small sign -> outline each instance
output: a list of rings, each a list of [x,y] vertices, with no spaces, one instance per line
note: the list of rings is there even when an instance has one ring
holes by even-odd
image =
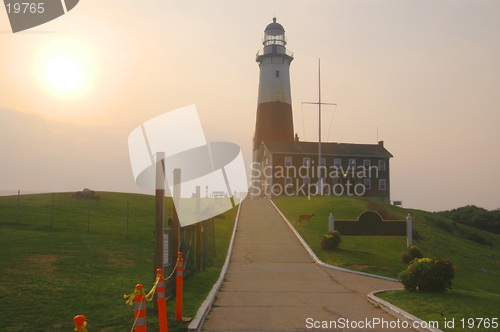
[[[169,265],[169,235],[165,233],[163,235],[163,266]]]

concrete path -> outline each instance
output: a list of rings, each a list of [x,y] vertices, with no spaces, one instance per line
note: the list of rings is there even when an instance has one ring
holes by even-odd
[[[312,328],[315,321],[331,321],[341,324],[342,320],[372,322],[373,318],[387,323],[395,320],[392,316],[370,304],[365,298],[368,293],[375,290],[397,288],[402,287],[398,283],[319,267],[313,261],[268,200],[245,200],[242,206],[232,254],[226,279],[203,326],[204,331],[291,331],[320,330]],[[331,326],[332,330],[341,330],[341,325]],[[372,331],[387,330],[378,325]],[[352,330],[366,330],[358,327]]]

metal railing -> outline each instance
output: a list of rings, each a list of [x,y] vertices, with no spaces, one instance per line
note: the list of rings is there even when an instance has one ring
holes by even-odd
[[[266,54],[284,54],[288,56],[293,58],[294,53],[290,51],[287,49],[285,49],[285,53],[264,53],[264,49],[260,50],[256,53],[256,58],[257,58]]]

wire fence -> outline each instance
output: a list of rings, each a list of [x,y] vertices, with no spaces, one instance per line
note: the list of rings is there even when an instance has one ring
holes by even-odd
[[[18,191],[0,192],[0,226],[6,225],[32,228],[47,231],[70,231],[76,234],[99,234],[109,236],[117,236],[151,241],[151,249],[154,250],[155,202],[155,197],[151,195],[131,194],[108,192],[94,192],[90,190],[72,192],[46,193],[38,193]],[[191,276],[196,269],[196,236],[195,225],[181,227],[180,244],[184,260],[185,278]],[[213,265],[217,256],[215,242],[215,223],[213,218],[202,222],[201,243],[202,243],[201,264],[203,270]],[[171,220],[173,205],[171,198],[166,197],[165,202],[165,222],[164,233],[167,238],[167,246],[164,250],[164,254],[174,257],[172,250],[171,227]],[[175,265],[175,260],[170,257],[165,263],[165,269],[168,270]]]

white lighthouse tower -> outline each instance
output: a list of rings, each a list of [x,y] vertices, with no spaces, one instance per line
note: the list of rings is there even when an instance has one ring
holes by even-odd
[[[263,45],[263,49],[258,52],[256,58],[260,68],[257,115],[253,150],[255,151],[259,149],[262,140],[293,140],[293,122],[291,100],[290,78],[289,71],[290,64],[293,59],[293,53],[286,49],[286,44],[285,31],[282,25],[276,22],[276,18],[273,18],[273,22],[268,25],[264,32]]]
[[[258,52],[256,56],[256,61],[259,65],[260,70],[256,124],[253,145],[253,167],[260,167],[260,160],[258,152],[262,141],[294,141],[289,67],[293,59],[293,53],[286,49],[286,44],[285,31],[282,25],[276,22],[276,18],[273,18],[273,22],[267,25],[264,32],[263,45],[263,49]],[[261,187],[260,179],[252,177],[252,187]]]

